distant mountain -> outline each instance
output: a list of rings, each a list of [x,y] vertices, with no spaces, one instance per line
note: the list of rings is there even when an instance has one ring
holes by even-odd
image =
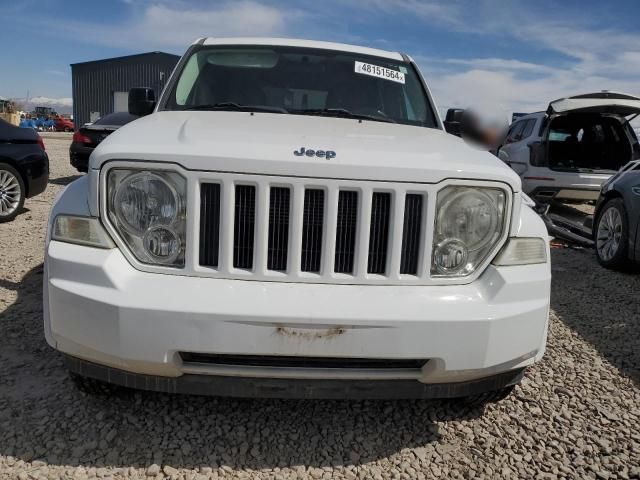
[[[34,97],[31,97],[27,103],[26,98],[12,98],[13,101],[21,105],[25,111],[32,111],[36,106],[50,107],[61,114],[72,114],[72,99],[67,97],[59,98],[53,98],[41,96]]]

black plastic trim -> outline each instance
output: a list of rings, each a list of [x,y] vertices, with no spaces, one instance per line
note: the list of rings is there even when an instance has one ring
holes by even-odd
[[[231,377],[186,374],[179,377],[163,377],[132,373],[105,366],[99,365],[66,355],[64,355],[65,366],[73,373],[129,388],[159,392],[232,397],[287,398],[316,399],[423,399],[464,397],[502,389],[520,382],[524,374],[524,369],[516,369],[480,379],[465,382],[432,384],[424,384],[414,380],[322,380]]]
[[[375,369],[382,370],[405,369],[413,369],[420,370],[429,359],[397,359],[363,358],[319,357],[293,356],[212,354],[192,352],[178,352],[184,363],[190,363],[216,365],[250,366],[267,367],[322,368],[337,368],[342,370],[355,369]]]

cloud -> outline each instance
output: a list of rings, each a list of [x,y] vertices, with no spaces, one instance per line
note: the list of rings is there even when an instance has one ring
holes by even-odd
[[[100,21],[62,22],[55,32],[90,44],[111,46],[134,52],[159,49],[181,51],[198,36],[299,36],[357,43],[391,49],[401,47],[412,54],[425,73],[435,97],[441,107],[495,104],[508,111],[532,111],[546,108],[549,101],[564,96],[605,89],[616,90],[640,95],[640,33],[612,28],[607,19],[599,19],[588,9],[570,8],[559,5],[549,8],[539,4],[514,3],[491,0],[437,2],[429,0],[301,0],[294,4],[280,0],[223,0],[212,2],[185,0],[121,0],[128,14],[127,19],[114,24],[106,24]],[[425,40],[438,40],[438,34],[443,34],[441,42],[455,41],[441,50],[449,53],[426,57],[413,33],[405,35],[402,30],[410,25],[412,31],[428,30]],[[495,45],[512,54],[475,56],[474,41],[485,47]],[[453,45],[460,45],[455,54],[451,54]]]
[[[363,2],[360,0],[352,0],[348,2],[355,6],[370,10],[376,10],[395,15],[399,14],[413,21],[417,18],[431,22],[439,21],[449,24],[458,24],[461,12],[459,6],[451,2],[439,2],[424,0],[370,0]]]
[[[449,64],[467,66],[476,69],[483,69],[493,71],[515,71],[531,73],[544,73],[549,74],[555,71],[555,68],[540,64],[525,62],[514,59],[492,58],[458,59],[450,58],[444,61]]]
[[[555,99],[576,94],[604,90],[620,91],[640,96],[640,83],[636,80],[640,74],[640,34],[598,28],[577,18],[571,23],[559,23],[546,20],[543,14],[531,14],[525,17],[502,18],[498,15],[485,23],[480,20],[473,25],[474,31],[484,31],[483,35],[490,35],[490,28],[498,21],[502,26],[499,32],[506,38],[537,48],[541,48],[565,60],[543,63],[532,63],[520,58],[417,58],[425,70],[437,73],[430,78],[435,97],[440,99],[441,107],[459,106],[463,107],[479,103],[495,103],[508,111],[533,111],[545,109],[549,102]]]
[[[205,8],[198,8],[177,3],[170,5],[155,3],[143,7],[141,14],[135,16],[127,23],[114,25],[68,22],[64,29],[72,36],[88,40],[92,43],[129,49],[133,47],[137,49],[178,48],[182,50],[198,37],[213,35],[220,36],[271,36],[284,34],[288,22],[301,15],[299,11],[291,8],[281,9],[251,0],[242,0],[228,2]]]
[[[441,108],[478,106],[493,104],[507,112],[532,112],[546,109],[549,102],[558,98],[583,93],[598,91],[606,89],[640,95],[637,82],[631,79],[612,78],[593,74],[583,75],[578,69],[558,70],[536,77],[523,75],[519,72],[507,69],[491,69],[473,68],[462,72],[446,73],[430,77],[430,86]]]
[[[33,105],[43,106],[58,107],[72,107],[72,98],[67,97],[57,98],[53,98],[42,96],[37,96],[29,98],[29,103]]]

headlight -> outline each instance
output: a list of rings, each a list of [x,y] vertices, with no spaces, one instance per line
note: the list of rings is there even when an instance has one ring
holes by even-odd
[[[109,219],[136,258],[143,263],[180,267],[184,265],[186,180],[176,172],[162,171],[140,171],[124,169],[114,169],[109,172],[108,181],[108,213]]]
[[[146,172],[133,174],[125,179],[116,191],[114,200],[115,212],[119,222],[126,229],[136,235],[143,235],[153,225],[170,225],[175,222],[180,200],[175,188],[158,174]]]
[[[503,190],[495,188],[452,186],[439,191],[437,198],[437,214],[434,234],[431,273],[435,276],[466,276],[473,272],[486,258],[503,234],[506,221],[506,197]]]

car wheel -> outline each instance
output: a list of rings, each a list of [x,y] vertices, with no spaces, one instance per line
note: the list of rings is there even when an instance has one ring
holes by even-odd
[[[19,172],[12,166],[4,163],[0,163],[0,223],[8,222],[14,219],[21,210],[24,204],[25,196],[25,186],[22,178]]]
[[[606,268],[617,270],[626,270],[629,268],[628,251],[628,224],[627,215],[623,200],[619,198],[614,198],[606,203],[602,209],[597,219],[595,229],[595,243],[596,255],[599,263]]]
[[[65,127],[64,130],[64,132],[68,132],[67,133],[71,131],[71,129],[67,127]]]

